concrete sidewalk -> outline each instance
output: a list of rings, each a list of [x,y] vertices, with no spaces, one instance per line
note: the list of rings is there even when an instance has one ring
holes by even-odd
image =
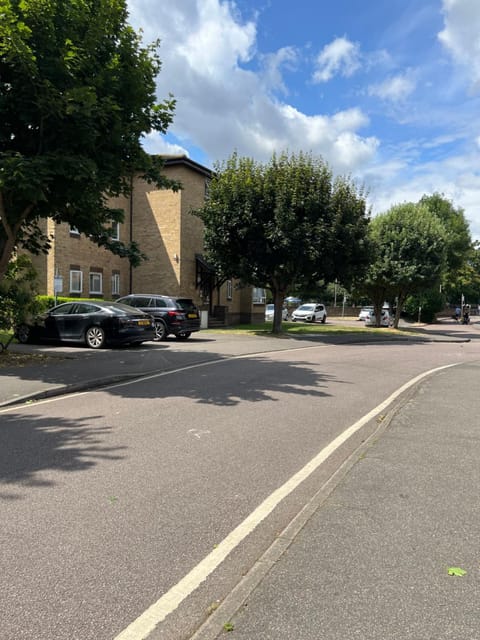
[[[480,362],[453,367],[438,373],[424,381],[363,451],[328,496],[318,497],[308,521],[292,540],[288,530],[280,534],[277,546],[286,548],[276,559],[271,548],[191,640],[212,640],[223,635],[227,623],[231,640],[417,640],[478,640],[480,636],[480,575],[479,552],[480,507],[478,492],[480,484],[480,428],[477,421]],[[464,576],[448,575],[453,567],[466,571]]]

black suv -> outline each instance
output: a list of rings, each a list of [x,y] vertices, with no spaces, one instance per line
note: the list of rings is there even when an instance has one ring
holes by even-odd
[[[154,318],[155,326],[155,340],[162,341],[166,339],[169,334],[174,334],[178,340],[185,340],[189,338],[192,332],[200,331],[200,320],[199,311],[191,299],[185,298],[151,294],[131,294],[116,300],[146,312]]]

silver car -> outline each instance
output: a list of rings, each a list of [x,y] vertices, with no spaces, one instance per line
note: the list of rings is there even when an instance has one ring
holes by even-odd
[[[267,304],[265,308],[265,321],[273,321],[274,313],[274,304]],[[282,320],[288,320],[288,310],[286,307],[282,307]]]

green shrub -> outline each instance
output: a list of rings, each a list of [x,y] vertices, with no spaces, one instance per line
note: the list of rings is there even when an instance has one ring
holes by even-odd
[[[406,301],[404,307],[404,311],[408,316],[414,320],[418,319],[419,308],[421,307],[420,320],[421,322],[430,323],[435,321],[436,313],[444,309],[445,301],[443,294],[436,288],[435,288],[414,296],[409,296]]]
[[[91,302],[97,301],[101,301],[104,299],[92,298],[81,298],[75,297],[75,298],[59,296],[58,295],[56,299],[54,296],[40,295],[36,298],[39,312],[42,313],[55,306],[68,302],[88,301]]]

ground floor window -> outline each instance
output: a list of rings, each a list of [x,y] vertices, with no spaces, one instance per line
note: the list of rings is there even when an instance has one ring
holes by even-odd
[[[120,295],[120,274],[116,273],[114,273],[113,275],[112,273],[111,289],[112,295]]]
[[[83,287],[83,272],[79,270],[75,270],[71,269],[69,273],[70,277],[70,293],[82,293]]]
[[[94,272],[90,272],[89,277],[89,293],[95,295],[102,295],[103,291],[102,280],[102,273]]]

